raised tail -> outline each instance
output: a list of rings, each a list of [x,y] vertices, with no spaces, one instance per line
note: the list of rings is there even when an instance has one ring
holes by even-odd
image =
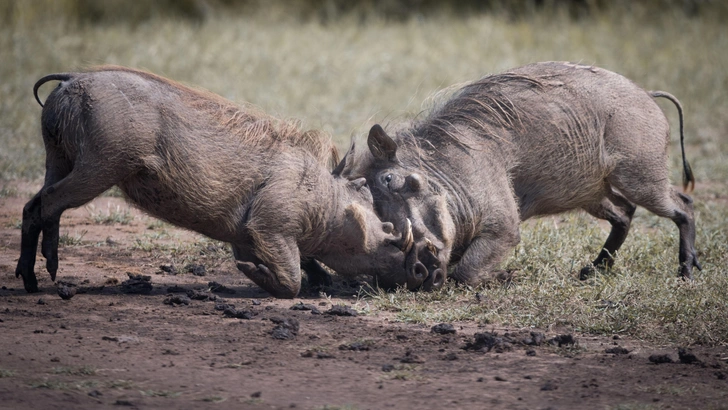
[[[44,84],[49,81],[55,81],[53,80],[62,81],[66,81],[72,78],[74,74],[66,73],[59,73],[55,74],[50,74],[43,77],[36,82],[33,89],[33,93],[36,100],[42,108],[44,105],[40,100],[37,93],[38,89]]]
[[[689,193],[693,191],[695,184],[694,176],[690,165],[686,158],[684,144],[684,121],[683,110],[681,104],[677,98],[671,94],[663,91],[650,91],[649,93],[652,98],[664,98],[669,100],[677,107],[679,118],[680,142],[682,154],[683,170],[683,191]]]

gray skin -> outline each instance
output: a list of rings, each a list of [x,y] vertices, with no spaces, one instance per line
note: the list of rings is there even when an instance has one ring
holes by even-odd
[[[301,287],[301,262],[316,283],[331,280],[314,259],[345,275],[376,275],[383,270],[401,271],[397,275],[406,276],[403,248],[411,250],[411,235],[394,236],[392,223],[380,221],[373,209],[372,198],[364,179],[350,181],[329,173],[336,160],[336,150],[327,136],[315,131],[302,132],[296,123],[278,120],[251,106],[239,106],[215,94],[190,88],[146,72],[108,65],[85,72],[49,75],[36,82],[34,93],[47,81],[61,81],[47,99],[40,117],[46,152],[46,172],[44,186],[24,207],[20,258],[16,270],[28,292],[38,291],[34,267],[39,237],[42,231],[42,252],[53,281],[58,268],[59,221],[64,210],[84,205],[116,184],[130,203],[153,216],[173,224],[231,244],[238,269],[273,296],[285,298],[296,297]],[[420,275],[427,274],[426,268],[419,266]]]
[[[452,263],[451,276],[457,281],[476,285],[503,278],[504,272],[497,269],[506,255],[519,241],[519,223],[530,218],[580,209],[611,224],[611,231],[601,251],[594,261],[579,272],[582,279],[613,265],[614,256],[626,238],[637,205],[675,222],[679,230],[679,275],[690,279],[693,267],[701,268],[694,248],[695,228],[692,199],[672,187],[669,180],[667,153],[669,138],[669,123],[653,98],[666,97],[678,107],[684,175],[683,189],[694,186],[693,176],[684,154],[682,108],[676,98],[665,92],[648,93],[621,75],[595,67],[559,62],[544,62],[513,69],[503,74],[487,76],[463,87],[426,118],[399,132],[392,139],[378,124],[371,128],[368,139],[369,151],[350,150],[348,165],[339,174],[348,178],[365,177],[371,188],[378,214],[401,230],[403,219],[410,218],[415,242],[434,244],[434,249],[418,247],[419,259],[425,262],[430,273]],[[406,284],[407,278],[396,273],[388,282]]]

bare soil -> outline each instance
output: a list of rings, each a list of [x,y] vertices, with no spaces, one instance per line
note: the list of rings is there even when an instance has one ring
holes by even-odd
[[[103,197],[92,202],[94,208],[68,211],[61,220],[61,233],[80,238],[82,243],[60,248],[60,267],[56,284],[51,281],[39,254],[36,269],[42,292],[28,295],[14,272],[19,253],[21,209],[35,186],[19,184],[17,196],[0,198],[0,409],[69,409],[130,408],[296,408],[309,409],[512,408],[516,409],[611,408],[728,408],[728,350],[724,347],[693,346],[678,356],[678,347],[664,347],[622,337],[575,334],[553,329],[513,329],[454,322],[453,327],[397,323],[390,312],[363,312],[367,302],[355,299],[356,289],[336,278],[336,286],[329,297],[310,290],[295,300],[272,299],[236,270],[232,261],[206,263],[203,257],[197,259],[205,269],[175,265],[182,256],[140,245],[144,240],[157,246],[193,244],[201,238],[192,233],[167,227],[169,235],[149,240],[151,219],[133,209],[130,224],[97,224],[89,213],[128,207],[121,198]]]

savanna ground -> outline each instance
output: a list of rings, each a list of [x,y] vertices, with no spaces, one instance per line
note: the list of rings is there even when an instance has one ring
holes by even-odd
[[[256,7],[226,8],[227,2],[180,2],[213,7],[192,17],[114,0],[107,9],[82,1],[38,1],[0,3],[0,241],[0,408],[90,408],[128,406],[143,408],[438,408],[726,408],[728,389],[728,284],[726,231],[728,163],[725,159],[728,130],[728,33],[725,29],[726,10],[711,2],[694,2],[703,8],[686,11],[670,2],[646,2],[644,8],[617,1],[617,6],[573,14],[560,7],[465,13],[444,9],[388,18],[375,5],[397,2],[370,2],[356,10],[337,13],[336,2],[310,4],[310,10],[279,1]],[[517,271],[514,282],[504,287],[470,288],[451,284],[436,293],[380,292],[361,281],[338,281],[321,293],[307,289],[294,301],[271,299],[237,271],[226,246],[157,221],[127,206],[114,191],[62,217],[59,281],[53,284],[38,259],[41,294],[26,294],[14,273],[19,250],[21,207],[42,184],[43,146],[38,125],[40,109],[32,99],[31,86],[41,75],[105,63],[138,67],[209,89],[233,100],[251,102],[278,116],[303,119],[305,126],[326,129],[342,151],[374,123],[395,124],[420,114],[438,90],[515,66],[543,60],[568,60],[597,65],[622,73],[647,89],[664,89],[679,97],[686,110],[686,150],[696,175],[697,248],[703,268],[690,283],[677,279],[677,230],[672,223],[639,210],[612,272],[581,283],[577,278],[580,267],[596,255],[608,232],[607,226],[579,212],[527,222],[522,226],[522,241],[504,267]],[[676,132],[670,150],[674,182],[679,180],[679,151]],[[452,323],[455,333],[437,334],[430,329],[439,323]],[[77,293],[68,301],[58,297],[59,284]],[[678,124],[673,106],[661,105],[676,130]],[[655,355],[668,355],[676,363],[660,363]],[[321,312],[289,309],[302,303]],[[129,274],[150,277],[129,282]],[[236,293],[215,288],[214,281]]]

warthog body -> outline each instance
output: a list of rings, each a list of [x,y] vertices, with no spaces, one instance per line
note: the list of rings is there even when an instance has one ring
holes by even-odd
[[[121,67],[102,67],[85,72],[49,75],[36,82],[34,94],[45,81],[61,80],[46,101],[41,119],[46,155],[46,174],[43,188],[27,203],[23,211],[21,254],[16,272],[29,292],[38,291],[34,268],[39,236],[42,230],[42,253],[47,259],[47,269],[54,280],[58,265],[59,218],[66,209],[81,206],[116,184],[131,203],[155,217],[231,244],[238,268],[261,287],[277,297],[294,297],[300,290],[301,260],[319,275],[326,274],[313,258],[344,274],[375,274],[382,269],[404,269],[403,243],[392,235],[392,223],[382,223],[373,211],[371,195],[363,180],[351,181],[331,175],[329,167],[335,163],[335,149],[328,137],[314,131],[302,132],[296,123],[275,119],[250,106],[238,106],[215,94],[190,88],[152,74]]]
[[[580,208],[612,225],[612,229],[598,257],[581,272],[582,279],[592,273],[595,267],[610,267],[613,262],[613,256],[625,240],[636,205],[675,222],[680,232],[679,255],[679,275],[690,278],[693,266],[700,268],[694,246],[695,232],[692,199],[672,188],[668,178],[667,151],[669,140],[669,124],[653,97],[666,97],[677,106],[680,116],[682,146],[682,109],[677,99],[666,93],[648,93],[621,75],[594,67],[557,62],[548,62],[529,65],[486,77],[465,86],[426,118],[401,131],[392,139],[376,124],[368,137],[369,152],[350,151],[347,155],[347,167],[339,173],[349,178],[365,177],[371,186],[377,212],[400,228],[405,217],[411,218],[415,241],[426,237],[436,250],[420,249],[421,259],[438,257],[440,265],[456,263],[451,275],[457,280],[471,284],[482,283],[502,273],[496,269],[509,250],[519,242],[519,223],[531,217],[559,213]],[[695,184],[683,151],[684,185]],[[405,284],[405,277],[390,277],[389,282]]]

